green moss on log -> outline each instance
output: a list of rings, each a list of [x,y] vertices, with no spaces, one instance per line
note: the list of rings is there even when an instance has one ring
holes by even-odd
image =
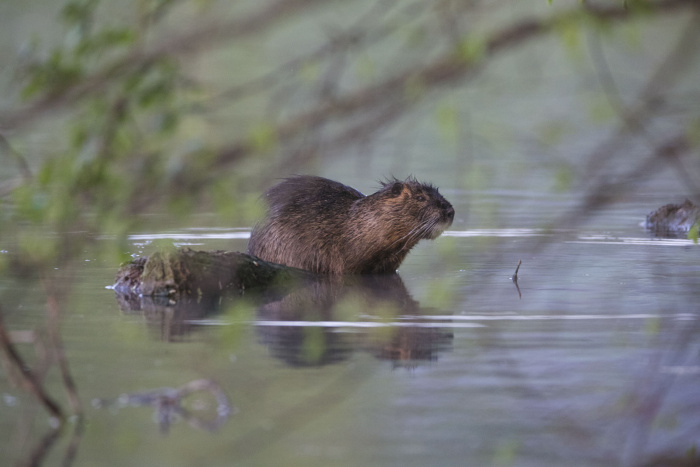
[[[241,293],[246,290],[267,287],[309,277],[309,273],[293,268],[267,262],[253,256],[239,252],[221,251],[197,251],[187,248],[177,250],[156,252],[149,257],[137,259],[122,266],[117,274],[114,289],[119,292],[149,296],[169,296],[236,292]]]

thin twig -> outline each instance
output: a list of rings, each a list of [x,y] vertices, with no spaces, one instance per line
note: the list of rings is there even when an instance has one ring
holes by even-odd
[[[518,281],[518,272],[520,267],[522,263],[522,260],[519,260],[519,261],[514,274],[512,278],[513,281],[516,282]]]
[[[519,261],[514,274],[511,279],[515,285],[520,299],[522,296],[518,283],[518,274],[520,267],[522,263],[522,260],[519,260]]]

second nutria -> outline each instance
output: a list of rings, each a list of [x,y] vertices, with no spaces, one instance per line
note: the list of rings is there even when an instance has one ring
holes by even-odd
[[[700,222],[700,208],[687,199],[681,204],[667,204],[652,212],[647,217],[644,226],[658,235],[675,236],[685,236],[692,228],[696,224]]]
[[[266,218],[253,229],[249,245],[249,253],[264,260],[299,268],[322,274],[366,274],[395,272],[412,247],[421,239],[436,239],[452,222],[455,214],[452,206],[432,185],[420,183],[412,177],[402,181],[393,179],[383,183],[380,190],[368,196],[338,182],[315,176],[296,176],[287,179],[268,190],[265,195],[269,207]]]

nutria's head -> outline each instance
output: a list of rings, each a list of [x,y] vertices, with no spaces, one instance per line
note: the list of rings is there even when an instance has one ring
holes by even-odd
[[[396,235],[404,236],[411,239],[410,243],[414,243],[421,239],[435,239],[447,228],[452,224],[454,217],[454,210],[452,206],[439,192],[433,185],[419,182],[412,176],[403,181],[392,179],[382,183],[382,188],[376,193],[369,196],[384,200],[381,210],[385,219],[390,219],[395,229]]]

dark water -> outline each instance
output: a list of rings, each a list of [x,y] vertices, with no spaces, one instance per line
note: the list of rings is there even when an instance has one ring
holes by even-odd
[[[564,212],[573,200],[493,192],[482,196],[512,208],[500,212],[501,227],[469,229],[477,213],[462,216],[441,239],[420,245],[403,264],[399,278],[356,280],[346,284],[312,284],[287,295],[250,303],[231,298],[185,307],[143,301],[135,312],[122,309],[109,286],[116,270],[114,262],[88,250],[75,273],[77,285],[62,322],[62,340],[85,413],[85,427],[73,438],[74,421],[48,444],[51,420],[33,398],[10,384],[5,372],[0,374],[0,455],[5,463],[23,463],[40,456],[51,466],[72,455],[74,465],[475,465],[659,465],[661,458],[683,458],[700,443],[700,362],[698,337],[700,250],[688,240],[652,238],[638,226],[647,210],[644,200],[621,204],[573,230],[547,230],[550,212]],[[247,230],[199,228],[137,234],[130,239],[134,254],[147,253],[158,238],[199,249],[245,249]],[[45,307],[39,285],[2,278],[6,322],[13,331],[32,330],[45,318]],[[176,411],[161,391],[161,409],[146,392],[168,387],[176,389],[197,380]],[[67,405],[59,374],[54,368],[45,376],[50,393]],[[31,363],[40,350],[29,343],[17,345]],[[536,204],[543,214],[521,221],[523,207]],[[452,194],[459,212],[466,212],[466,195]],[[519,260],[518,289],[510,279]]]

